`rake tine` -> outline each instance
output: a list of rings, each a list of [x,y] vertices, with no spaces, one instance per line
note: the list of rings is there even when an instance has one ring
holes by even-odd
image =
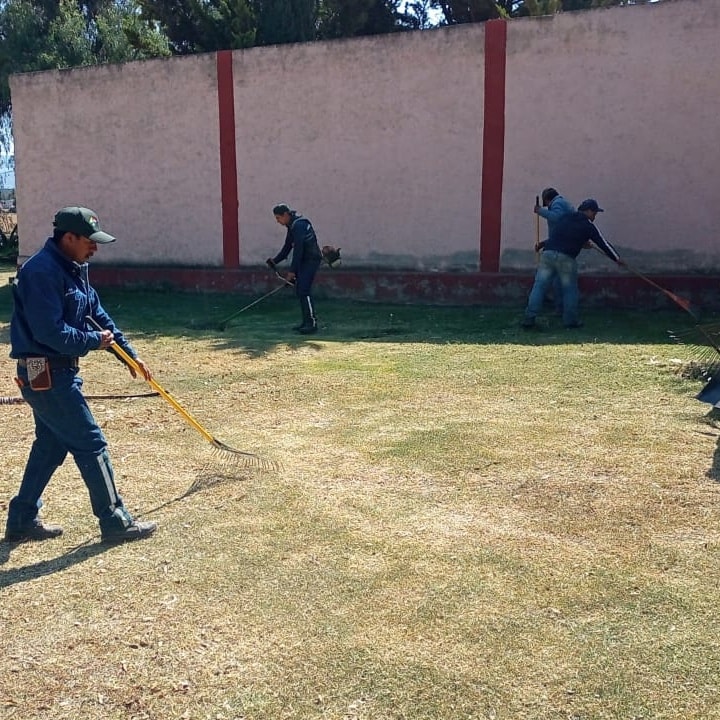
[[[219,441],[188,411],[153,378],[146,378],[137,362],[122,348],[113,342],[109,347],[117,356],[137,373],[185,419],[187,423],[200,433],[207,441],[217,449],[227,454],[226,458],[232,460],[236,465],[246,467],[260,467],[266,469],[273,469],[277,468],[277,463],[265,459],[252,453],[236,450]],[[95,329],[102,330],[102,327],[89,315],[85,318]]]

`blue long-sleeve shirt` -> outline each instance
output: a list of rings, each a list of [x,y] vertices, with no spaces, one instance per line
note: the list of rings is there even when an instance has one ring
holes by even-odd
[[[43,248],[25,262],[19,270],[13,285],[14,309],[10,326],[11,357],[16,359],[37,356],[53,357],[62,356],[79,357],[99,348],[101,343],[101,332],[87,327],[86,315],[90,315],[104,329],[111,330],[116,343],[135,359],[137,354],[101,305],[98,294],[89,283],[87,263],[79,264],[66,257],[49,237]]]
[[[322,258],[315,232],[309,220],[300,215],[293,214],[291,223],[287,228],[285,242],[279,253],[273,258],[273,262],[276,264],[287,258],[292,249],[291,271],[297,274],[302,265],[320,264]]]
[[[548,230],[549,234],[553,232],[559,220],[566,215],[575,212],[575,207],[561,195],[557,195],[549,204],[547,207],[538,207],[537,214],[547,220]]]
[[[587,241],[591,241],[613,261],[619,261],[619,256],[610,243],[604,239],[592,221],[583,212],[574,212],[560,218],[544,247],[544,251],[557,251],[576,258]]]

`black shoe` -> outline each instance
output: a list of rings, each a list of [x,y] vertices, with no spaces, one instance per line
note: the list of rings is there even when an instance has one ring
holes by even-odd
[[[303,335],[314,334],[318,332],[318,328],[316,324],[313,325],[303,326],[298,329],[298,332]]]
[[[579,321],[578,322],[567,324],[564,327],[567,329],[575,329],[583,327],[583,322]]]
[[[524,329],[532,329],[536,327],[534,318],[525,318],[521,323],[521,327]]]
[[[63,531],[62,527],[55,525],[47,525],[36,518],[30,526],[22,530],[17,531],[7,530],[4,538],[6,542],[13,543],[18,543],[28,541],[41,541],[58,537],[62,535]]]
[[[144,522],[136,521],[128,527],[120,530],[105,532],[102,533],[102,541],[106,543],[121,543],[143,539],[153,534],[157,528],[156,522]]]

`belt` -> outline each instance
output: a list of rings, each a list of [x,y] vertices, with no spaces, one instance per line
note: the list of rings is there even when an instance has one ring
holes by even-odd
[[[47,357],[47,359],[50,369],[79,369],[79,357],[59,356]],[[27,367],[27,358],[20,358],[16,361],[19,367]]]

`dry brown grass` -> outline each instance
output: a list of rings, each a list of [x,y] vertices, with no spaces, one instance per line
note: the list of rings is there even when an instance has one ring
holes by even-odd
[[[84,488],[70,460],[58,472],[47,491],[45,517],[66,527],[61,540],[0,549],[0,716],[16,719],[235,720],[330,718],[338,720],[688,718],[718,718],[718,561],[720,542],[716,456],[718,431],[692,396],[699,383],[673,372],[672,359],[682,356],[645,317],[591,317],[584,334],[521,335],[507,312],[400,310],[390,324],[404,333],[385,337],[387,308],[325,308],[332,326],[316,338],[295,341],[284,329],[295,319],[281,300],[221,335],[184,330],[181,321],[164,332],[141,333],[147,322],[118,295],[108,305],[164,385],[222,441],[283,462],[281,472],[239,471],[219,464],[209,445],[161,400],[95,401],[92,406],[110,441],[119,485],[132,510],[161,523],[157,536],[145,542],[110,548],[101,546]],[[33,429],[26,406],[1,407],[0,510],[4,511],[19,482]],[[88,394],[140,390],[113,358],[95,353],[82,365]],[[166,312],[190,313],[191,301],[179,297]],[[11,362],[5,364],[5,394],[13,394]]]

